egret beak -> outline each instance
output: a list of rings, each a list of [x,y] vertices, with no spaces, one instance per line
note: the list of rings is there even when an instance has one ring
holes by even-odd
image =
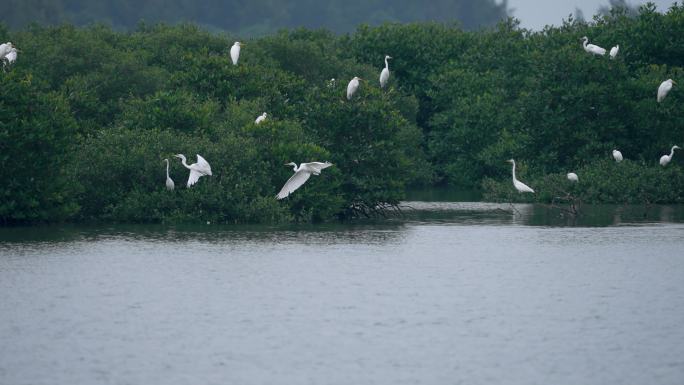
[[[673,79],[672,82],[673,84],[677,84]]]

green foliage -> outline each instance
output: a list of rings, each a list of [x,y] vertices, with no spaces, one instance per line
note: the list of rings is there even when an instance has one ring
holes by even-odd
[[[519,194],[514,188],[510,179],[504,182],[486,179],[482,182],[486,200],[501,201],[536,202],[549,203],[564,197],[571,196],[584,203],[648,204],[657,203],[684,203],[684,175],[681,165],[669,163],[665,168],[655,163],[647,164],[636,161],[625,160],[619,164],[612,160],[604,159],[586,165],[578,169],[579,182],[574,183],[566,179],[566,174],[557,173],[536,177],[525,178],[518,175],[519,179],[523,180],[535,190],[535,194]]]
[[[19,166],[4,168],[0,220],[6,223],[63,220],[96,220],[149,222],[209,222],[216,223],[329,220],[367,214],[401,200],[407,185],[436,183],[468,188],[484,186],[490,199],[551,201],[567,183],[563,175],[572,170],[581,176],[573,190],[585,202],[681,202],[684,195],[678,154],[666,169],[656,165],[657,158],[684,137],[684,127],[675,119],[684,99],[678,84],[661,104],[654,98],[659,84],[667,78],[683,80],[682,46],[676,38],[684,33],[684,7],[675,5],[663,15],[647,4],[636,14],[617,8],[589,23],[575,20],[536,33],[522,29],[511,18],[486,31],[469,32],[452,25],[434,23],[363,26],[350,36],[337,36],[328,31],[292,30],[245,42],[238,65],[233,65],[227,54],[236,37],[215,34],[192,25],[139,24],[135,32],[121,33],[99,24],[80,29],[70,25],[44,27],[33,25],[16,33],[0,26],[0,41],[12,41],[22,50],[16,63],[0,74],[0,157]],[[282,202],[273,198],[293,172],[283,164],[327,160],[334,164]],[[211,163],[214,176],[201,178],[194,188],[185,188],[188,172],[173,155],[183,152],[192,164],[198,152]],[[509,157],[518,160],[518,177],[538,190],[538,194],[517,195],[510,183]],[[617,59],[588,55],[581,47],[581,36],[606,48],[621,44]],[[392,55],[390,85],[381,91],[377,80],[385,54]],[[171,176],[178,186],[172,193],[164,189],[164,158],[171,158]],[[346,85],[354,75],[365,79],[351,102],[345,98]],[[607,161],[613,148],[621,149],[627,160],[619,165]],[[254,119],[264,111],[268,113],[266,122],[255,126]]]

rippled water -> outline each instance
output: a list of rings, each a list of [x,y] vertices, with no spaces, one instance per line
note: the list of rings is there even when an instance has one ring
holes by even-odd
[[[407,202],[403,207],[404,216],[374,222],[277,227],[181,227],[147,226],[0,228],[0,384],[591,384],[682,384],[684,373],[684,211],[681,207],[594,207],[575,218],[542,206],[436,202]]]

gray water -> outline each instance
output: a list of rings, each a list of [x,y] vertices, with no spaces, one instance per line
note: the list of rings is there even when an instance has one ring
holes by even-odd
[[[544,384],[680,384],[684,383],[684,211],[681,206],[653,207],[594,207],[575,219],[544,207],[437,202],[410,202],[403,206],[404,215],[374,222],[276,227],[164,226],[68,226],[0,229],[0,384]]]

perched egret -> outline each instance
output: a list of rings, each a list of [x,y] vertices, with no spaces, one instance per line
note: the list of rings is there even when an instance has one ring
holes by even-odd
[[[332,164],[328,162],[323,163],[319,162],[301,163],[299,167],[293,161],[285,165],[288,166],[293,166],[295,173],[288,180],[277,195],[276,199],[280,200],[289,196],[293,192],[303,185],[310,177],[312,175],[320,175],[321,171],[326,168],[331,166]]]
[[[660,158],[660,162],[659,160],[661,166],[666,166],[672,159],[674,152],[675,149],[680,149],[680,147],[676,145],[674,145],[671,149],[671,151],[669,155],[664,155]]]
[[[623,159],[622,153],[619,150],[615,149],[612,151],[612,155],[616,162],[621,162]]]
[[[671,79],[667,79],[667,80],[662,82],[659,87],[657,93],[657,101],[660,102],[663,100],[672,88],[673,84],[677,84],[676,82]]]
[[[264,121],[266,119],[267,115],[267,114],[265,111],[264,113],[256,118],[255,123],[257,125]]]
[[[0,44],[0,59],[4,58],[10,51],[13,47],[12,43],[10,42],[5,42],[7,43]]]
[[[17,57],[17,49],[13,47],[13,48],[10,49],[10,52],[5,55],[3,59],[6,62],[3,64],[7,65],[11,65],[16,61]]]
[[[166,162],[166,186],[167,190],[174,190],[175,186],[175,185],[172,179],[170,178],[169,173],[169,160],[168,158],[163,160]]]
[[[592,44],[588,44],[588,37],[584,36],[581,40],[583,41],[583,47],[586,52],[596,55],[600,55],[601,56],[605,55],[606,51],[605,49],[596,45]]]
[[[233,64],[236,65],[238,64],[239,55],[240,55],[241,46],[246,45],[244,44],[236,41],[233,45],[230,50],[230,54],[231,58]]]
[[[509,159],[508,162],[512,163],[512,174],[513,184],[516,189],[521,193],[526,192],[534,193],[534,190],[525,184],[516,179],[515,170],[515,163],[514,159]]]
[[[381,88],[385,87],[388,81],[390,73],[389,72],[388,63],[388,59],[392,59],[392,57],[386,54],[385,59],[385,67],[381,72],[380,77],[379,79]]]
[[[347,87],[347,100],[351,100],[354,94],[355,94],[359,87],[359,81],[363,79],[358,77],[354,77],[349,83]]]
[[[211,176],[212,174],[211,168],[208,162],[201,156],[197,153],[197,163],[189,165],[186,162],[186,157],[182,154],[178,154],[174,157],[180,158],[183,165],[190,170],[189,178],[187,183],[187,187],[190,187],[196,183],[201,176]]]
[[[611,59],[615,59],[619,51],[619,45],[615,45],[617,46],[612,47],[609,54]]]
[[[574,173],[570,172],[572,173],[567,173],[567,179],[572,182],[578,182],[578,177],[576,173]]]

